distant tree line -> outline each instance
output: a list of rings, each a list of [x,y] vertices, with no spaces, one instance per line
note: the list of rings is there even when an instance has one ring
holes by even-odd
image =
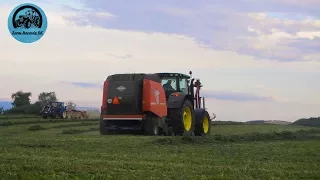
[[[1,106],[0,109],[0,114],[12,114],[39,115],[42,109],[47,103],[59,101],[58,100],[55,92],[43,92],[38,95],[38,100],[33,103],[31,103],[30,98],[32,97],[32,93],[30,92],[24,92],[21,90],[17,92],[16,92],[11,95],[12,103],[11,103],[13,107],[11,109],[5,110]],[[70,101],[66,103],[67,108],[70,109],[74,109],[76,105],[72,102]]]
[[[32,93],[30,92],[24,92],[20,90],[20,91],[14,93],[13,92],[11,96],[12,102],[12,106],[14,106],[10,109],[6,110],[5,111],[3,107],[0,107],[0,115],[3,114],[22,114],[39,115],[41,110],[46,104],[50,102],[54,102],[58,101],[57,97],[55,92],[43,92],[38,95],[38,99],[36,102],[32,103],[31,104],[30,97],[32,97]],[[303,118],[296,121],[291,124],[297,125],[308,126],[316,127],[320,127],[320,117],[312,117],[308,118]],[[222,121],[213,121],[213,125],[220,125],[225,124],[225,125],[229,124],[230,125],[243,124],[242,122]],[[75,109],[76,105],[76,104],[71,101],[66,102],[67,109]]]
[[[307,126],[316,127],[320,127],[320,117],[311,117],[309,118],[303,118],[298,120],[293,123],[295,125]]]
[[[215,120],[210,124],[215,125],[241,125],[245,123],[243,122],[229,121],[225,121]]]

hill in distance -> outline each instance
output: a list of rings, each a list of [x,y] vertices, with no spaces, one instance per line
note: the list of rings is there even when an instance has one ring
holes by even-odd
[[[5,111],[6,110],[9,109],[13,107],[11,103],[11,101],[0,101],[0,108],[3,107]]]
[[[291,124],[291,122],[278,120],[250,120],[252,121],[247,121],[244,123],[251,124],[273,124],[282,125],[286,125]]]

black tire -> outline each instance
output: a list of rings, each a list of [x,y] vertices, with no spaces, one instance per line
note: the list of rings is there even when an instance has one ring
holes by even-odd
[[[44,119],[47,119],[48,117],[46,113],[42,115],[43,120]]]
[[[67,112],[65,111],[64,110],[60,116],[61,119],[67,119]]]
[[[40,18],[39,17],[35,17],[34,20],[34,25],[39,28],[40,26]]]
[[[169,125],[165,124],[162,130],[164,132],[162,132],[164,136],[174,136],[173,130],[172,126],[167,126]]]
[[[185,100],[183,104],[180,108],[170,109],[170,116],[173,132],[176,135],[185,135],[189,136],[193,135],[193,133],[195,125],[195,115],[193,107],[190,101],[189,100]],[[183,118],[184,114],[184,110],[187,108],[189,108],[191,112],[191,117],[192,117],[191,121],[191,125],[189,129],[186,129],[184,126]]]
[[[167,133],[168,136],[174,136],[175,135],[173,131],[173,127],[169,127]]]
[[[107,135],[108,133],[108,132],[105,127],[106,127],[106,122],[104,120],[100,120],[99,131],[100,131],[100,135]]]
[[[195,128],[195,135],[198,136],[206,136],[210,135],[211,131],[211,122],[209,114],[207,111],[203,111],[205,112],[200,116],[200,119],[197,119],[197,122]]]
[[[23,23],[24,22],[19,21],[21,20],[19,19],[15,21],[15,23],[17,27],[21,27]]]
[[[158,121],[160,121],[160,119],[156,117],[152,117],[148,116],[145,121],[144,124],[144,133],[147,135],[153,136],[157,136],[161,133],[159,133],[160,130]]]

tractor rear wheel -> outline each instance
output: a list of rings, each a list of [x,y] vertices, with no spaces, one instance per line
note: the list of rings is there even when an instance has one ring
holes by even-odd
[[[204,113],[201,119],[199,119],[199,123],[198,121],[195,129],[195,135],[198,136],[205,136],[210,135],[211,129],[211,122],[209,114],[207,111],[204,111]]]
[[[159,126],[158,121],[160,121],[160,119],[156,117],[148,116],[145,121],[144,124],[144,131],[146,135],[156,136],[159,135]]]
[[[170,109],[170,118],[172,122],[173,133],[176,135],[193,135],[195,120],[195,115],[192,104],[191,103],[189,100],[185,100],[183,104],[180,108],[172,109]]]

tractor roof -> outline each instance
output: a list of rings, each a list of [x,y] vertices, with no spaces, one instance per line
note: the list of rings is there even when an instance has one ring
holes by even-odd
[[[156,73],[160,78],[163,77],[177,77],[175,76],[186,78],[190,78],[190,76],[185,74],[179,73],[166,72],[164,73]]]
[[[161,77],[159,78],[168,77],[177,77],[190,78],[190,76],[185,74],[179,73],[168,72],[164,72],[164,73],[132,73],[114,74],[108,76],[106,80],[117,80],[115,81],[133,79],[138,79],[142,78],[147,75],[150,76],[156,76],[155,78]]]

